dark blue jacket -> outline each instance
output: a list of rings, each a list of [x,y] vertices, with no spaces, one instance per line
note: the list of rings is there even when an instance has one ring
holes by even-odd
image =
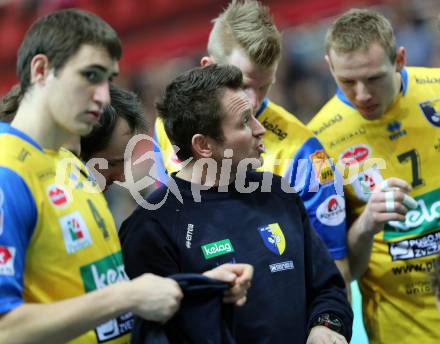
[[[227,262],[248,263],[255,267],[253,283],[248,293],[248,302],[236,312],[237,325],[236,336],[238,343],[305,343],[312,323],[321,313],[330,313],[340,318],[343,324],[343,335],[350,340],[353,314],[346,297],[344,282],[322,241],[311,227],[302,202],[296,194],[283,192],[280,177],[250,171],[246,178],[246,185],[254,188],[257,182],[258,187],[250,192],[238,191],[233,183],[228,190],[213,188],[194,195],[192,191],[200,189],[195,185],[173,176],[179,191],[168,192],[167,187],[163,186],[147,197],[150,203],[158,203],[167,198],[159,209],[151,211],[139,207],[124,223],[121,230],[123,238],[122,246],[127,274],[132,278],[149,271],[162,276],[185,272],[200,273]],[[271,185],[263,183],[263,175],[273,178]]]

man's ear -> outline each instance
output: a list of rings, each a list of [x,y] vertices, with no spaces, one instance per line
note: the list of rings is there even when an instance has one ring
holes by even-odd
[[[325,57],[324,57],[327,64],[332,75],[333,73],[334,75],[333,70],[333,66],[329,55],[327,54],[326,53]]]
[[[406,51],[404,47],[400,47],[397,49],[396,60],[396,71],[399,72],[403,69],[406,63]]]
[[[207,136],[200,134],[195,134],[192,138],[191,145],[192,143],[192,149],[197,158],[208,158],[212,157],[213,152],[212,151],[212,146]]]
[[[50,71],[49,62],[47,56],[43,54],[37,54],[32,58],[30,68],[30,80],[31,84],[44,84],[48,76]]]
[[[215,61],[213,57],[211,56],[203,56],[200,63],[202,67],[204,67],[211,64],[215,63]]]

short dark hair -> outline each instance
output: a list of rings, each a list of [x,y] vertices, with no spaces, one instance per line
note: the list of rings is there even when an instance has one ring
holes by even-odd
[[[32,58],[38,54],[43,54],[47,56],[50,65],[56,72],[63,67],[67,60],[75,54],[83,44],[88,44],[105,47],[112,59],[119,60],[122,53],[121,43],[116,33],[110,25],[97,16],[91,13],[76,9],[67,9],[54,12],[38,19],[28,30],[18,51],[17,66],[17,75],[20,82],[22,92],[25,93],[30,85],[30,66]]]
[[[0,121],[10,123],[14,118],[19,106],[21,100],[23,96],[20,85],[16,83],[11,89],[0,101]]]
[[[114,84],[110,84],[110,104],[105,105],[98,124],[89,135],[81,138],[81,158],[85,161],[89,160],[95,153],[104,149],[108,146],[112,134],[118,121],[122,119],[126,120],[132,133],[147,132],[147,127],[146,120],[143,113],[143,106],[138,96],[132,92]]]
[[[393,29],[389,20],[381,14],[375,11],[368,9],[350,9],[332,23],[326,34],[325,43],[325,49],[327,56],[332,49],[337,53],[350,53],[358,51],[367,50],[373,43],[377,43],[382,46],[392,63],[394,63],[396,58],[396,41]]]
[[[219,141],[223,141],[223,134],[221,128],[222,109],[220,100],[225,88],[234,89],[238,89],[242,87],[243,80],[241,71],[236,67],[228,65],[222,66],[216,64],[212,64],[205,67],[198,67],[190,70],[182,74],[176,78],[167,86],[164,94],[156,102],[156,108],[163,121],[166,133],[170,139],[172,143],[180,148],[176,154],[180,160],[185,160],[192,157],[191,141],[194,134],[202,134]]]

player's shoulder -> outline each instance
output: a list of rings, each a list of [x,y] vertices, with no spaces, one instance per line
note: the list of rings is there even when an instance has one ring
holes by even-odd
[[[318,112],[307,125],[307,126],[324,146],[327,148],[327,142],[336,136],[340,136],[344,133],[349,132],[364,122],[363,118],[359,116],[357,111],[342,94],[340,95],[337,94],[329,100]]]
[[[410,67],[405,67],[402,72],[404,73],[406,72],[408,76],[408,77],[413,78],[411,77],[430,76],[440,76],[440,68],[429,67],[425,67],[409,66]],[[436,81],[434,80],[419,80],[419,83],[423,84],[424,81]]]
[[[274,103],[274,102],[268,100],[265,108],[259,116],[258,120],[262,123],[266,130],[279,136],[279,139],[284,141],[286,138],[290,142],[293,140],[302,142],[313,136],[314,136],[311,130],[307,128],[305,124],[298,119],[295,115],[288,111],[283,107]]]
[[[300,121],[294,114],[290,112],[280,105],[277,104],[269,100],[267,101],[267,105],[266,107],[262,113],[263,114],[268,118],[279,118],[296,127],[302,128],[306,131],[309,131],[305,125],[305,124]]]
[[[436,90],[436,91],[440,90],[440,68],[422,67],[407,67],[401,72],[403,79],[404,77],[403,84],[406,86],[405,93],[408,92],[409,95],[421,96],[425,96],[429,91]]]

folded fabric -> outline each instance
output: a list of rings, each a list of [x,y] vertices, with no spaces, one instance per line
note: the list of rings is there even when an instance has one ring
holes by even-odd
[[[146,321],[136,316],[132,333],[132,343],[139,344],[165,344],[184,343],[217,344],[232,344],[236,343],[234,336],[234,316],[233,305],[227,305],[222,302],[223,292],[231,287],[227,284],[207,277],[199,274],[176,274],[168,277],[176,280],[183,292],[184,296],[179,310],[173,318],[163,325],[156,322]]]

